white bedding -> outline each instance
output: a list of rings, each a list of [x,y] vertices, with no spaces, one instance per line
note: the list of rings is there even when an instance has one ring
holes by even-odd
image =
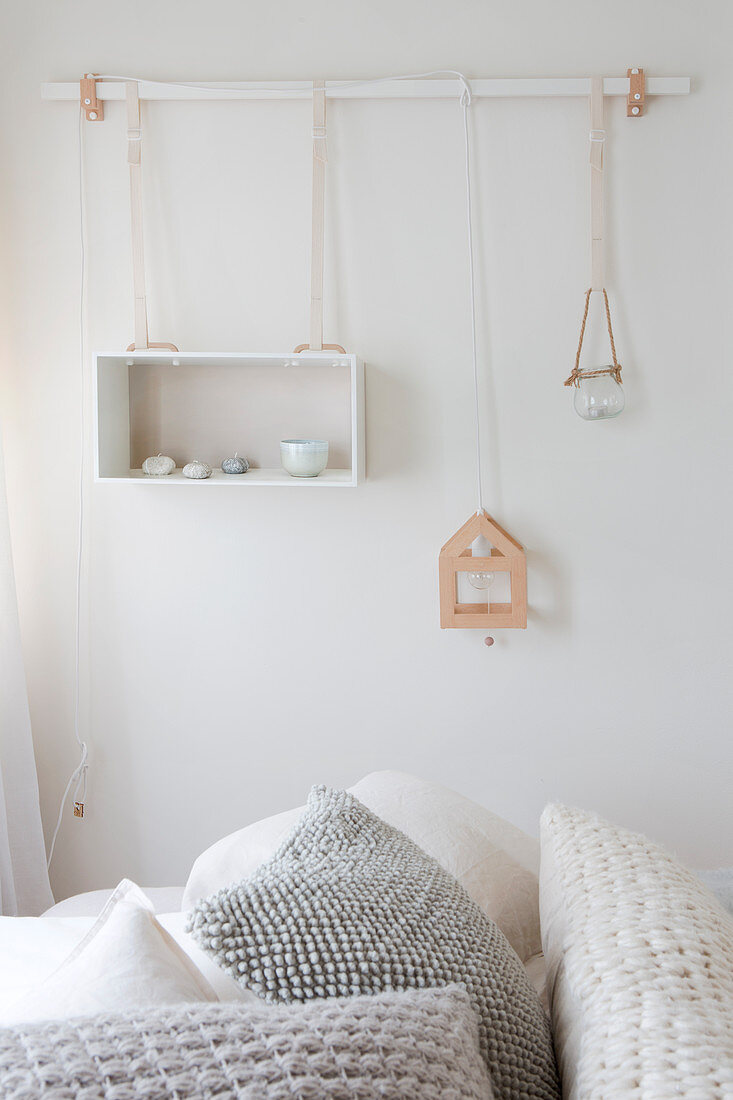
[[[378,772],[363,778],[352,791],[376,814],[403,831],[459,881],[487,915],[498,924],[518,954],[546,1008],[545,968],[540,939],[537,870],[539,863],[539,843],[489,811],[447,788],[396,772]],[[251,998],[184,933],[186,913],[196,899],[249,874],[270,856],[302,813],[302,808],[253,824],[219,841],[197,859],[185,890],[174,887],[143,889],[159,921],[189,956],[223,1001]],[[45,912],[42,918],[0,918],[0,1024],[12,1021],[12,1005],[47,978],[62,963],[84,937],[112,894],[111,890],[95,890],[66,899]]]
[[[111,891],[98,891],[88,916],[44,916],[40,918],[0,917],[0,1026],[14,1024],[13,1006],[42,982],[59,967],[90,929]],[[156,918],[186,952],[214,989],[221,1001],[258,1001],[256,995],[240,988],[234,980],[205,954],[185,931],[186,913],[180,912],[159,913]],[[531,982],[545,1004],[545,977],[543,956],[537,956],[524,964]],[[78,895],[79,899],[85,898],[88,911],[90,895]]]
[[[0,1026],[14,1024],[13,1006],[42,982],[62,963],[90,929],[96,918],[96,914],[85,917],[53,917],[31,918],[0,917]],[[258,1001],[257,995],[241,989],[233,979],[207,956],[184,931],[186,914],[181,912],[158,914],[158,920],[189,956],[211,985],[221,1001]]]

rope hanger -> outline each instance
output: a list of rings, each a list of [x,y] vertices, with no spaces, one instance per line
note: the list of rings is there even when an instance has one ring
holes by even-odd
[[[593,77],[591,81],[589,146],[590,152],[591,244],[591,284],[586,293],[584,310],[574,368],[564,383],[565,386],[579,386],[581,379],[610,375],[621,385],[621,366],[617,359],[608,295],[605,287],[604,186],[606,130],[604,124],[604,97],[602,77]],[[613,366],[587,370],[579,368],[592,292],[600,292],[603,296]]]
[[[621,373],[621,366],[617,360],[615,344],[613,333],[608,296],[606,290],[602,288],[609,339],[612,354],[613,366],[602,368],[581,370],[579,367],[591,295],[593,288],[589,288],[586,293],[585,300],[585,305],[574,369],[568,379],[564,382],[564,386],[579,385],[580,378],[590,378],[605,375],[612,375],[618,384],[622,384]]]

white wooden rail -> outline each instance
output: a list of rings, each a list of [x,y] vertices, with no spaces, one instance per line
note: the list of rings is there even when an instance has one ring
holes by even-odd
[[[140,80],[138,97],[142,100],[312,99],[313,84],[309,81],[250,82],[169,84]],[[332,99],[430,99],[456,98],[458,82],[450,78],[412,80],[391,80],[375,84],[332,80],[325,83],[326,97]],[[473,96],[479,98],[530,97],[589,97],[591,89],[591,78],[483,78],[470,81]],[[646,96],[690,94],[690,77],[658,77],[646,76]],[[61,101],[78,101],[80,96],[79,81],[41,84],[42,99]],[[125,100],[124,78],[96,81],[97,96],[101,101]],[[629,77],[604,77],[603,90],[605,96],[629,96]]]

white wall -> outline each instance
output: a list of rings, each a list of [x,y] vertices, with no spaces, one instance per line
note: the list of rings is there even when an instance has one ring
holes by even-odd
[[[453,102],[341,102],[330,107],[326,333],[367,361],[369,482],[354,492],[195,492],[87,483],[87,577],[83,613],[83,719],[92,759],[87,819],[64,821],[54,871],[56,895],[112,883],[126,874],[144,883],[182,883],[198,851],[237,826],[301,801],[312,782],[348,784],[371,769],[392,766],[443,780],[532,831],[547,798],[567,799],[649,832],[698,866],[730,862],[731,372],[723,322],[731,291],[729,4],[709,2],[540,0],[208,1],[41,0],[3,7],[11,48],[2,68],[2,410],[24,642],[47,836],[75,753],[72,730],[74,585],[79,423],[77,116],[74,105],[40,102],[41,80],[72,80],[85,70],[195,80],[364,77],[450,66],[472,75],[616,75],[639,63],[654,75],[693,75],[690,98],[653,100],[643,121],[627,121],[621,99],[607,105],[609,274],[628,409],[617,422],[589,426],[574,416],[563,381],[572,365],[587,273],[586,104],[581,100],[477,102],[473,110],[478,208],[482,398],[487,508],[528,546],[530,617],[527,632],[500,632],[489,651],[480,632],[438,629],[437,552],[475,507],[460,114]],[[304,103],[154,104],[144,114],[152,337],[192,350],[286,350],[307,337],[310,106]],[[103,125],[86,127],[89,200],[90,346],[123,347],[132,333],[123,110],[113,104]]]

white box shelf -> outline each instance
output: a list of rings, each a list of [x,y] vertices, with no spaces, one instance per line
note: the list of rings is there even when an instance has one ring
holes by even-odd
[[[300,355],[267,353],[173,353],[169,351],[147,350],[95,355],[95,480],[161,484],[315,487],[355,487],[364,477],[364,365],[354,355],[329,352],[307,352]],[[279,442],[286,438],[319,438],[329,440],[329,465],[316,478],[293,478],[280,467]],[[170,455],[176,462],[176,472],[164,477],[147,477],[140,469],[145,458],[158,453]],[[220,468],[221,460],[237,452],[248,457],[252,466],[245,475],[225,475]],[[212,477],[198,481],[184,478],[181,467],[196,458],[213,466]]]

